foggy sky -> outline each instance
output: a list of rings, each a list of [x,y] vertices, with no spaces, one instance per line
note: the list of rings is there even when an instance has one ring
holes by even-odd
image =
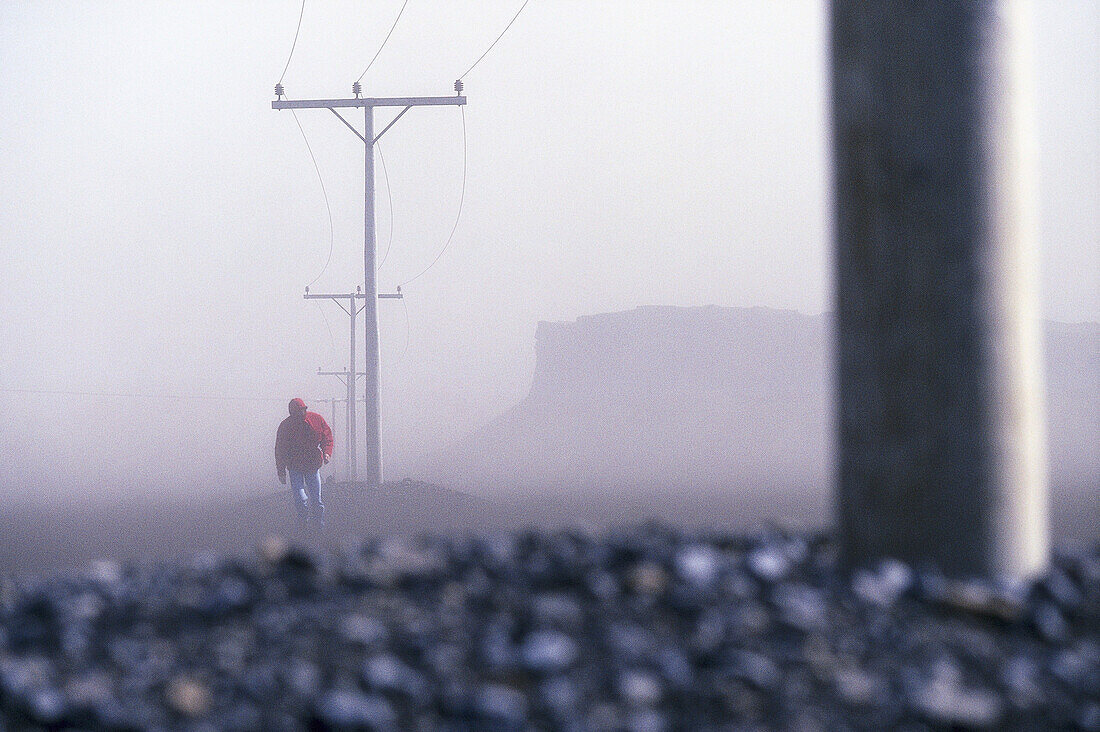
[[[330,246],[328,215],[310,156],[290,113],[271,111],[272,89],[287,60],[300,2],[8,2],[0,5],[0,368],[3,492],[10,495],[261,490],[272,488],[271,441],[288,398],[340,395],[339,384],[313,375],[346,364],[347,318],[334,305],[302,302],[302,289],[321,273]],[[597,2],[534,0],[501,42],[466,79],[468,175],[463,215],[451,247],[431,271],[405,288],[409,328],[400,302],[380,302],[387,477],[400,478],[427,451],[489,420],[522,398],[532,373],[535,323],[650,304],[772,306],[817,313],[830,308],[824,3],[816,2]],[[1061,321],[1100,320],[1100,40],[1100,2],[1037,1],[1033,13],[1044,316]],[[453,225],[462,179],[463,126],[456,108],[412,109],[382,140],[393,200],[393,245],[379,276],[379,289],[388,292],[432,261]],[[368,96],[441,95],[483,51],[520,6],[518,0],[412,0],[385,50],[363,81]],[[308,2],[297,46],[284,81],[290,98],[343,97],[374,54],[401,2]],[[347,291],[362,279],[362,144],[324,109],[298,113],[318,161],[331,204],[334,246],[330,263],[312,289]],[[377,162],[379,258],[389,242],[389,199],[381,165]],[[19,393],[25,389],[198,397],[202,399],[117,398]]]

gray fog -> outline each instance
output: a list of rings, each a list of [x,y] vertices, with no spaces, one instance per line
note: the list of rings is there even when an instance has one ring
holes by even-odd
[[[347,291],[362,278],[362,145],[323,109],[297,112],[327,191],[331,220],[313,162],[292,115],[269,106],[294,38],[300,2],[8,2],[0,5],[0,365],[0,479],[4,501],[261,494],[277,488],[272,453],[274,430],[294,395],[330,419],[319,399],[340,395],[340,384],[314,372],[346,366],[347,319],[335,306],[302,301],[302,291]],[[380,302],[386,478],[419,477],[433,455],[518,405],[532,384],[537,324],[654,305],[782,308],[816,316],[830,310],[824,3],[532,1],[511,29],[466,79],[465,119],[456,108],[414,109],[383,137],[377,173],[380,291],[392,291],[435,259],[455,223],[467,160],[463,211],[452,242],[434,267],[403,288],[406,300]],[[1048,321],[1100,322],[1100,2],[1047,0],[1032,5],[1042,309]],[[494,39],[520,5],[516,0],[413,0],[363,83],[369,96],[441,95]],[[284,83],[289,98],[345,97],[388,31],[402,2],[308,2]]]

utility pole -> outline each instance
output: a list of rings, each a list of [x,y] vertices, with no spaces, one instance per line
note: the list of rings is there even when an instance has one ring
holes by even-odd
[[[283,86],[279,83],[275,88],[277,99],[272,102],[272,109],[328,109],[364,143],[364,255],[365,341],[366,444],[368,464],[366,483],[373,488],[381,485],[383,478],[381,447],[380,363],[377,307],[375,217],[374,145],[405,113],[415,106],[460,106],[466,104],[466,98],[461,95],[462,81],[455,81],[456,96],[443,97],[413,97],[383,98],[361,97],[361,85],[356,81],[352,88],[355,97],[347,99],[303,100],[285,100]],[[374,135],[374,110],[378,107],[398,107],[402,108],[378,135]],[[336,110],[342,108],[362,108],[364,112],[364,130],[362,134]]]
[[[317,376],[337,376],[345,386],[348,397],[336,400],[350,405],[345,412],[345,433],[346,437],[345,458],[347,478],[348,482],[354,486],[357,480],[357,468],[354,409],[354,401],[355,383],[359,377],[365,376],[364,372],[357,373],[355,379],[350,378],[352,373],[347,370],[339,371],[322,371],[319,366]],[[335,401],[333,407],[333,419],[335,423]]]
[[[347,392],[348,407],[347,411],[346,430],[347,450],[346,448],[347,478],[353,485],[357,481],[355,398],[355,378],[347,378],[347,374],[356,370],[356,333],[355,328],[356,316],[363,309],[356,306],[356,300],[362,296],[357,286],[355,293],[325,294],[311,294],[307,286],[303,299],[327,299],[333,301],[348,314],[350,323],[349,340],[349,365],[342,374]],[[339,371],[324,373],[318,368],[319,375],[341,375]],[[347,306],[341,301],[347,299]]]
[[[841,549],[848,564],[859,565],[890,555],[912,563],[931,561],[949,574],[1029,576],[1042,570],[1048,560],[1047,494],[1036,291],[1036,254],[1028,116],[1025,6],[1009,0],[880,0],[833,0],[831,11],[832,116],[837,338],[839,483],[837,489]]]
[[[351,452],[354,448],[352,443],[345,444],[347,426],[349,419],[347,407],[345,405],[345,433],[336,433],[337,450],[343,450],[345,457],[345,469],[348,484],[354,485],[351,475]],[[327,398],[314,400],[320,403],[326,403],[331,405],[331,424],[335,430],[337,423],[337,413],[336,408],[338,404],[347,405],[348,401],[346,398]],[[319,372],[319,375],[334,375],[342,377],[346,376],[346,372]],[[365,402],[364,397],[356,400],[361,403]],[[361,371],[359,376],[363,375]]]
[[[331,424],[335,429],[336,423],[336,404],[346,402],[346,399],[328,398],[326,399],[318,399],[317,402],[330,404],[331,408]],[[338,435],[342,439],[345,435]]]
[[[322,372],[318,368],[318,375],[346,377],[349,371],[353,371],[356,366],[356,317],[366,309],[367,305],[357,306],[356,300],[367,300],[367,295],[363,294],[358,286],[355,293],[329,293],[311,294],[308,287],[303,297],[308,300],[327,299],[333,301],[348,314],[350,327],[349,336],[349,367],[341,372]],[[355,379],[343,378],[347,391],[348,408],[347,412],[348,472],[348,480],[354,485],[358,479],[356,451],[356,425],[355,406],[356,382],[359,377],[365,377],[368,372],[358,372]],[[377,299],[399,299],[403,297],[399,288],[397,293],[378,293]],[[341,302],[347,300],[347,305]]]
[[[336,432],[336,407],[337,403],[346,402],[346,399],[329,398],[314,400],[321,403],[329,403],[331,406],[331,421],[330,425],[334,432],[334,437],[338,443],[344,439],[346,433],[343,434]]]

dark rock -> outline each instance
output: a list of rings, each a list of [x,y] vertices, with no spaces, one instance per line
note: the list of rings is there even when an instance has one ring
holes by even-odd
[[[542,673],[555,673],[566,669],[573,664],[578,655],[578,647],[573,638],[561,632],[549,630],[532,631],[524,640],[521,650],[524,666],[532,671]]]
[[[481,720],[497,723],[506,729],[521,729],[526,721],[528,705],[526,696],[515,688],[501,684],[492,683],[483,685],[478,689],[476,697],[476,707]]]
[[[355,691],[332,690],[324,694],[316,704],[315,720],[329,729],[342,730],[384,731],[397,729],[397,716],[390,704],[382,697],[374,695],[368,695]]]

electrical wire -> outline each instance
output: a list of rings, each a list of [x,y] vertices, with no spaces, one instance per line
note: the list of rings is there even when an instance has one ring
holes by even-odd
[[[143,394],[58,390],[11,388],[0,388],[0,392],[5,393],[35,394],[44,395],[76,396],[122,398],[137,398],[175,400],[205,400],[228,401],[264,402],[286,402],[284,398],[262,397],[245,397],[217,396],[196,394],[192,395],[158,394]]]
[[[330,322],[325,313],[318,300],[312,300],[313,303],[317,308],[321,315],[326,326],[330,343],[330,358],[336,358],[336,346]]]
[[[449,246],[457,229],[461,217],[467,180],[468,167],[467,158],[467,136],[464,107],[460,106],[463,136],[463,173],[462,186],[457,215],[451,231],[443,247],[429,265],[411,278],[402,282],[401,286],[407,285],[417,279],[428,271],[437,263]],[[473,70],[489,53],[513,25],[530,1],[524,0],[519,9],[502,31],[490,45],[459,78],[461,80]]]
[[[385,38],[366,68],[356,80],[357,83],[360,82],[378,57],[388,41],[403,13],[405,8],[408,4],[408,0],[404,0],[398,14]]]
[[[467,179],[467,137],[464,107],[460,106],[463,138],[463,170],[461,192],[455,222],[443,247],[430,264],[414,276],[402,282],[400,286],[404,286],[416,280],[432,268],[440,259],[451,243],[460,220],[463,208]]]
[[[462,183],[458,207],[454,224],[443,247],[429,265],[412,277],[402,282],[399,288],[413,282],[431,269],[441,258],[451,243],[460,221],[463,208],[468,172],[468,148],[466,124],[464,107],[460,106],[463,138],[463,170]],[[530,0],[524,0],[519,9],[502,31],[490,45],[459,78],[461,80],[471,72],[490,52],[513,25],[525,8]],[[398,363],[404,359],[409,347],[411,330],[407,305],[402,297],[406,328],[406,335],[404,347]],[[390,231],[392,244],[392,194],[390,201],[391,227]],[[385,162],[379,149],[380,156],[385,173]],[[390,250],[388,244],[386,254],[383,258],[383,263]],[[387,190],[389,191],[389,182],[387,173]]]
[[[507,32],[525,8],[530,0],[525,0],[515,15],[500,34],[486,50],[466,71],[457,78],[461,79],[465,78],[495,46]]]
[[[313,163],[323,195],[327,211],[330,236],[328,252],[325,263],[321,270],[306,287],[307,290],[320,279],[330,264],[334,246],[334,227],[330,202],[319,166],[303,127],[297,117],[295,110],[291,108],[292,115],[299,129]],[[335,357],[336,347],[330,321],[318,302],[313,301],[321,315],[326,327],[330,344],[330,357]]]
[[[380,142],[376,142],[375,144],[383,169],[387,192],[389,212],[389,235],[385,251],[383,257],[376,267],[376,272],[381,269],[387,258],[393,241],[394,221],[394,216],[392,198],[392,191],[384,157],[381,150]]]
[[[324,265],[318,274],[306,287],[310,287],[323,275],[330,263],[333,250],[334,240],[334,231],[331,206],[325,185],[315,156],[313,152],[307,136],[298,118],[294,109],[290,109],[292,115],[300,131],[314,166],[320,184],[326,207],[330,232],[330,240],[327,258]]]
[[[304,14],[305,2],[307,0],[302,0],[302,4],[297,26],[289,55],[285,66],[278,83],[281,84],[291,61],[297,42]]]
[[[406,330],[405,343],[402,352],[395,365],[402,363],[407,353],[409,348],[411,327],[407,305],[404,298],[401,299],[404,311]]]

